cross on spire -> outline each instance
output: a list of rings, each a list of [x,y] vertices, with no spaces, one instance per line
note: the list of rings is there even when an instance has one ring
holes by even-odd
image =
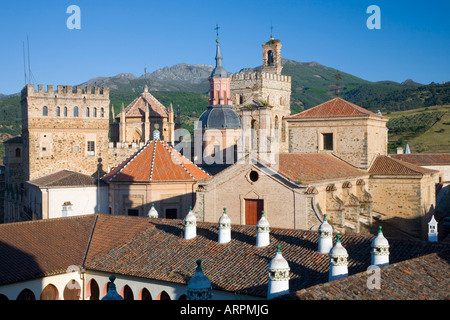
[[[216,30],[217,38],[216,42],[217,41],[219,40],[219,30],[220,28],[217,23],[216,25],[217,26],[213,29]]]
[[[273,38],[273,28],[274,28],[272,24],[272,20],[271,22],[271,27],[270,25],[271,34],[271,38]]]

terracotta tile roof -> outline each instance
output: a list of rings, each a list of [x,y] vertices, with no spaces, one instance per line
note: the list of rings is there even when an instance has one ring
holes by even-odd
[[[320,300],[324,299],[349,300],[450,300],[450,295],[449,291],[450,285],[450,266],[449,262],[450,258],[448,251],[438,253],[434,253],[389,265],[381,268],[381,274],[380,289],[369,289],[367,286],[368,277],[372,276],[374,272],[364,272],[331,282],[320,284],[299,291],[286,296],[281,296],[277,299],[302,300]]]
[[[357,169],[349,164],[337,158],[330,154],[324,153],[281,153],[279,155],[278,172],[296,183],[309,183],[327,180],[351,178],[364,176],[368,175],[367,172]]]
[[[145,116],[146,104],[148,104],[149,108],[149,117],[168,117],[168,111],[165,106],[164,106],[152,95],[148,91],[144,91],[141,95],[131,102],[125,109],[125,113],[126,117],[141,117]],[[120,119],[120,114],[115,117]]]
[[[82,263],[92,229],[92,238],[85,262],[85,269],[104,272],[186,284],[195,272],[196,260],[201,258],[203,271],[210,279],[214,289],[259,297],[267,297],[267,266],[275,253],[277,244],[281,245],[282,254],[288,262],[291,269],[290,291],[296,291],[328,281],[329,260],[327,255],[317,253],[318,232],[271,228],[271,245],[263,248],[255,248],[255,226],[232,225],[232,241],[226,244],[217,244],[218,226],[212,223],[197,222],[197,237],[190,240],[183,240],[183,220],[149,219],[144,217],[116,216],[104,214],[97,214],[70,218],[64,218],[0,225],[0,243],[3,247],[0,251],[0,283],[4,284],[57,272],[64,272],[69,265]],[[373,238],[359,235],[343,235],[340,240],[349,253],[349,275],[365,271],[370,263],[370,245]],[[435,243],[401,240],[390,240],[391,264],[440,251],[449,246],[442,243]],[[98,217],[94,229],[94,217]]]
[[[0,224],[0,285],[33,279],[52,274],[64,273],[70,265],[81,265],[85,255],[89,239],[94,223],[96,215],[91,215],[87,216],[82,216],[66,218],[59,218],[26,222]]]
[[[211,177],[189,160],[183,156],[165,142],[160,140],[153,140],[148,142],[145,146],[118,166],[112,170],[102,178],[104,181],[119,182],[126,182],[137,181],[141,182],[162,181],[172,181],[201,180]]]
[[[366,109],[363,108],[338,97],[333,99],[299,113],[294,115],[289,116],[288,119],[311,118],[317,118],[340,117],[366,117],[370,116],[378,118],[383,118],[383,117]]]
[[[388,156],[378,156],[373,163],[369,170],[369,174],[380,175],[401,175],[422,176],[426,174],[437,173],[439,171],[427,169],[413,164],[395,159]]]
[[[40,187],[49,187],[72,186],[96,186],[98,182],[94,177],[76,172],[68,170],[62,170],[33,180],[27,182]]]
[[[421,166],[444,165],[450,165],[450,154],[441,153],[443,154],[393,154],[389,157],[406,162]]]

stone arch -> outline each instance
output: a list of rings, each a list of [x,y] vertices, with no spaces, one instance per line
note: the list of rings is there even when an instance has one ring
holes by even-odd
[[[273,66],[274,64],[274,54],[272,50],[269,50],[267,53],[267,60],[268,66]]]
[[[90,300],[99,300],[100,298],[100,291],[99,286],[95,279],[91,279],[88,283],[86,289],[86,295],[89,299]]]
[[[134,128],[129,136],[130,138],[130,142],[140,142],[142,139],[142,132],[138,128]]]
[[[150,291],[146,288],[145,287],[141,289],[138,295],[138,300],[153,300]]]
[[[76,280],[72,279],[70,280],[69,280],[65,287],[63,292],[63,296],[64,300],[80,300],[81,292],[81,287],[79,283]]]
[[[34,293],[30,289],[26,288],[22,290],[17,297],[16,300],[36,300]]]
[[[120,294],[124,299],[125,300],[130,300],[128,301],[134,300],[134,295],[132,290],[128,285],[124,285],[121,290],[120,293]]]
[[[40,296],[40,300],[59,300],[59,293],[57,287],[52,284],[48,284],[42,291]]]
[[[158,300],[171,300],[171,299],[167,292],[165,291],[161,291],[158,296],[157,299]]]

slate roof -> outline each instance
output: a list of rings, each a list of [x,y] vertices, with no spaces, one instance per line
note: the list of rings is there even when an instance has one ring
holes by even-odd
[[[367,117],[369,116],[378,118],[383,119],[383,117],[377,114],[345,100],[339,97],[333,99],[306,110],[297,114],[292,115],[286,118],[289,119],[315,118],[342,117]]]
[[[445,165],[450,165],[450,154],[441,153],[443,154],[393,154],[389,156],[394,159],[395,159],[421,166]]]
[[[367,172],[360,170],[330,154],[324,153],[280,153],[279,155],[278,172],[296,183],[309,183],[337,179],[343,179],[367,176]]]
[[[213,289],[266,298],[267,292],[267,266],[275,253],[277,244],[281,244],[281,250],[291,269],[290,287],[293,292],[328,281],[328,256],[317,253],[318,232],[287,229],[271,228],[271,243],[268,247],[260,248],[255,247],[256,239],[255,226],[232,225],[232,241],[226,244],[217,244],[218,224],[197,222],[197,237],[190,240],[183,240],[183,220],[150,219],[145,217],[119,216],[104,214],[89,215],[0,225],[0,284],[4,284],[37,278],[47,275],[65,272],[68,265],[83,265],[86,269],[122,275],[186,284],[195,272],[196,260],[201,259],[203,272],[210,278]],[[340,240],[349,253],[349,275],[365,271],[370,263],[370,245],[373,238],[359,235],[343,235]],[[440,251],[444,248],[448,248],[448,244],[401,240],[390,240],[391,264]],[[92,237],[88,248],[91,233]]]
[[[341,279],[323,284],[319,284],[296,292],[289,295],[277,297],[278,299],[295,300],[450,300],[450,279],[449,275],[450,271],[450,254],[448,250],[438,253],[434,253],[408,260],[388,265],[380,269],[381,280],[379,289],[369,289],[367,286],[367,281],[370,276],[374,275],[373,271],[369,272],[364,272]]]
[[[208,174],[174,149],[165,142],[160,140],[151,140],[143,147],[138,151],[101,178],[107,182],[144,182],[167,181],[195,181],[210,178]]]
[[[392,158],[388,156],[378,156],[373,163],[369,170],[369,174],[378,175],[401,175],[418,176],[422,176],[427,174],[438,173],[438,171],[425,168],[403,161]]]
[[[143,93],[134,100],[124,109],[126,117],[145,117],[146,103],[149,107],[149,117],[168,117],[168,111],[165,106],[160,103],[154,96],[149,93],[146,88]],[[115,117],[120,119],[120,113]]]
[[[62,170],[33,180],[27,182],[40,187],[57,187],[80,186],[97,186],[98,182],[97,179],[91,176],[68,170]]]

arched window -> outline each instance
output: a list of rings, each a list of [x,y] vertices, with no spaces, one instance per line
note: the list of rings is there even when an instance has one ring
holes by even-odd
[[[186,294],[181,295],[178,299],[179,300],[184,300],[182,301],[187,300],[187,298]]]
[[[73,280],[69,280],[64,289],[63,294],[64,300],[78,300],[80,299],[81,291],[81,287],[79,283],[76,280],[72,279]]]
[[[89,117],[90,115],[90,111],[88,106],[86,109],[86,117]]]
[[[56,116],[59,117],[60,117],[60,108],[61,107],[57,106],[56,111]]]
[[[15,151],[15,157],[20,157],[21,155],[21,149],[20,148],[16,148]]]
[[[42,113],[43,116],[47,116],[48,114],[48,110],[47,106],[43,106]]]
[[[88,283],[86,290],[86,294],[89,299],[92,300],[99,300],[100,294],[100,292],[98,284],[94,279],[91,279]]]
[[[68,111],[67,107],[64,107],[64,117],[67,117],[68,113]]]
[[[244,102],[244,95],[242,94],[240,94],[239,99],[239,104],[243,104]]]
[[[269,51],[268,52],[268,64],[269,66],[273,66],[274,62],[274,58],[273,51],[271,50]]]
[[[104,117],[104,108],[101,108],[100,111],[100,117]]]
[[[42,291],[40,296],[40,300],[58,300],[59,298],[59,293],[56,287],[52,284],[48,284]]]
[[[73,112],[74,116],[74,117],[78,117],[78,108],[76,105],[74,108],[74,114]]]
[[[17,297],[16,300],[36,300],[34,293],[29,289],[26,288],[21,291]]]
[[[163,291],[158,295],[158,299],[156,300],[171,300],[171,299],[167,292]]]
[[[134,300],[134,296],[132,291],[130,287],[127,285],[125,285],[122,289],[120,294],[124,299],[125,300]]]
[[[93,117],[97,117],[97,108],[94,108],[93,111]]]
[[[138,300],[152,300],[152,297],[148,289],[147,288],[143,288],[140,292],[138,296]]]

